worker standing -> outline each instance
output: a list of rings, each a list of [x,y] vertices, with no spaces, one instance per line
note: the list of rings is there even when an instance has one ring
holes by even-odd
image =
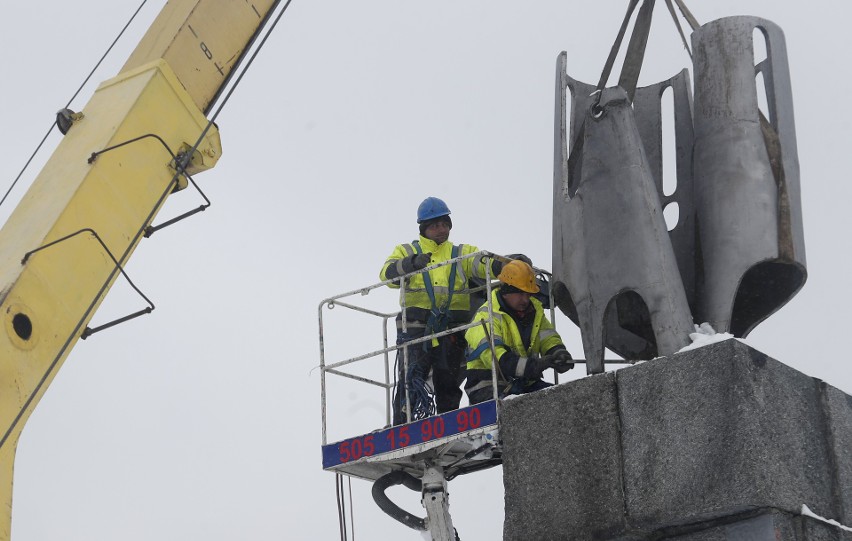
[[[540,291],[532,266],[523,261],[515,260],[504,265],[498,276],[500,286],[492,291],[491,302],[493,317],[493,336],[494,348],[497,358],[498,397],[502,398],[507,395],[533,392],[553,385],[540,378],[545,369],[552,368],[562,374],[573,367],[572,358],[552,324],[545,316],[541,302],[532,296]],[[468,358],[466,391],[471,405],[493,398],[492,375],[493,358],[489,338],[490,331],[488,305],[484,304],[475,315],[472,321],[485,323],[468,329],[465,335],[470,351]]]
[[[466,290],[471,277],[486,278],[486,262],[481,255],[414,275],[406,280],[404,297],[407,332],[403,333],[401,315],[397,317],[398,344],[468,323],[471,312],[471,299]],[[460,332],[407,347],[409,372],[403,375],[402,349],[398,355],[397,368],[398,381],[393,402],[395,425],[406,422],[406,381],[411,402],[411,421],[435,414],[425,383],[431,370],[437,414],[458,408],[462,397],[461,385],[465,376],[465,339]],[[448,239],[452,224],[449,208],[440,198],[428,197],[418,207],[419,240],[396,246],[381,269],[380,280],[389,280],[443,262],[479,251],[478,247],[468,244],[453,245]],[[498,274],[503,264],[495,260],[491,262],[493,275]],[[399,288],[399,281],[389,286]]]

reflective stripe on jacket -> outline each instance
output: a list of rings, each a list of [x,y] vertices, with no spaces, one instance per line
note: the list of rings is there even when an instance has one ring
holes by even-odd
[[[541,302],[531,296],[530,300],[535,312],[530,338],[530,347],[524,347],[519,328],[511,315],[504,310],[498,298],[499,289],[492,291],[493,333],[496,354],[499,361],[498,384],[503,385],[517,378],[525,377],[530,357],[534,355],[540,356],[549,352],[555,348],[562,349],[564,345],[561,338],[550,321],[544,315],[544,310]],[[481,324],[466,330],[465,337],[471,350],[467,365],[467,382],[464,389],[469,393],[491,386],[492,355],[486,330]],[[488,328],[488,305],[484,304],[476,312],[472,322],[485,321]],[[511,351],[515,355],[506,355]]]
[[[468,279],[474,276],[480,278],[485,278],[485,267],[482,255],[462,260],[456,266],[456,274],[449,312],[449,320],[455,322],[466,322],[470,314],[470,295],[466,292]],[[419,273],[408,280],[405,287],[405,301],[407,318],[412,321],[425,321],[433,307],[424,282],[425,273]],[[452,265],[447,265],[428,271],[435,296],[435,304],[438,309],[444,308],[449,294],[449,282]],[[427,238],[419,236],[420,253],[432,253],[429,266],[452,259],[453,244],[448,241],[439,245]],[[387,271],[393,265],[397,266],[397,275],[405,274],[402,268],[402,259],[418,253],[412,244],[401,244],[396,246],[380,271],[380,280],[388,280]],[[458,255],[463,256],[479,251],[476,246],[460,243]],[[392,283],[390,287],[399,288],[398,283]]]

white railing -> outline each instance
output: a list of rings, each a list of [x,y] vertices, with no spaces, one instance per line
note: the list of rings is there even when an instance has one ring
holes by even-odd
[[[322,444],[327,445],[327,392],[326,375],[331,374],[385,389],[385,425],[391,425],[393,390],[397,385],[395,373],[391,379],[391,368],[390,353],[402,349],[403,374],[408,375],[408,346],[415,345],[451,334],[461,332],[483,323],[469,323],[393,345],[388,344],[388,321],[401,315],[401,333],[406,334],[408,324],[406,314],[404,281],[418,274],[478,256],[483,256],[486,272],[485,285],[475,288],[467,288],[456,293],[470,294],[485,290],[489,315],[486,321],[490,345],[494,360],[493,315],[491,302],[492,290],[491,259],[508,260],[504,257],[484,250],[454,258],[396,278],[340,294],[323,300],[318,307],[321,381],[322,435]],[[382,322],[382,348],[332,363],[326,365],[325,336],[323,310],[341,307],[379,318]],[[383,312],[366,308],[344,300],[356,296],[365,296],[375,289],[392,285],[400,284],[399,307],[392,312]],[[382,356],[384,364],[384,382],[346,372],[339,368],[369,359]],[[498,399],[497,361],[492,362],[492,382],[494,398]],[[406,394],[406,420],[411,421],[411,404],[408,385],[403,384]],[[551,321],[555,325],[555,305],[552,294],[552,288],[549,288]],[[536,268],[536,273],[549,281],[550,273]]]

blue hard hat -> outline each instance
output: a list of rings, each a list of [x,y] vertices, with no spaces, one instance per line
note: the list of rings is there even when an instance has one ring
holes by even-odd
[[[417,223],[422,223],[429,220],[443,216],[448,216],[451,212],[444,201],[436,197],[427,197],[419,206],[417,212]]]

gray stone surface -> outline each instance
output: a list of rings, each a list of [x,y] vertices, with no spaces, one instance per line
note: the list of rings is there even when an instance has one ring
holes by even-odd
[[[836,492],[835,496],[840,504],[840,509],[835,519],[846,525],[852,524],[852,398],[839,390],[823,383],[825,402],[828,413],[830,443],[832,450],[832,458],[836,460],[837,476]]]
[[[730,340],[618,372],[625,478],[625,488],[630,524],[643,530],[683,522],[693,522],[734,514],[757,508],[774,508],[797,513],[804,503],[821,516],[839,516],[829,488],[834,482],[818,382],[735,340]]]
[[[670,536],[664,536],[661,538],[673,541],[776,541],[776,527],[781,531],[783,521],[776,515],[769,513],[722,524],[706,524],[698,529],[693,529],[687,533]],[[795,531],[787,527],[788,533],[795,535]],[[781,539],[794,539],[790,537],[781,537]]]
[[[851,523],[852,508],[852,399],[829,385],[800,373],[733,339],[606,374],[582,379],[502,403],[499,423],[504,446],[505,521],[504,540],[620,540],[676,538],[713,541],[720,538],[711,529],[771,512],[796,517],[804,503],[816,514]],[[847,541],[847,537],[824,537],[838,533],[800,522],[778,522],[779,539]]]
[[[572,539],[572,532],[584,530],[592,537],[606,539],[624,530],[624,502],[621,496],[621,461],[615,375],[610,373],[586,378],[503,402],[500,414],[500,432],[503,443],[505,499],[504,539],[518,541]]]
[[[852,541],[852,532],[837,527],[818,520],[807,517],[800,517],[798,520],[800,527],[796,541]]]
[[[784,512],[774,511],[740,520],[718,521],[725,523],[712,525],[706,528],[679,535],[655,537],[669,541],[848,541],[852,540],[852,533],[813,518]]]

